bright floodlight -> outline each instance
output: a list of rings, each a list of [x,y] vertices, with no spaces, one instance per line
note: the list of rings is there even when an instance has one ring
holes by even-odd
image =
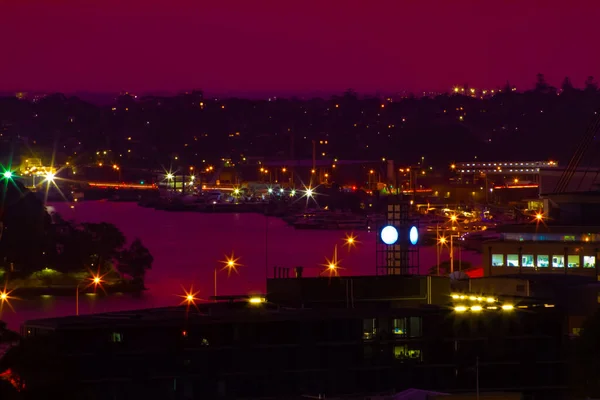
[[[47,172],[45,175],[45,180],[49,182],[53,182],[55,177],[54,173],[50,172]]]
[[[543,218],[544,217],[542,213],[537,213],[535,216],[538,221],[541,221]]]
[[[273,189],[272,188],[268,188],[268,193],[272,193],[273,191]]]
[[[310,198],[311,197],[313,196],[313,190],[311,188],[307,188],[306,191],[306,196]]]
[[[280,188],[280,193],[284,193],[284,189],[282,188]]]
[[[8,298],[8,294],[5,292],[1,292],[0,295],[0,300],[6,300]]]
[[[99,284],[101,280],[100,277],[94,277],[93,279],[93,283],[95,284]]]
[[[388,225],[382,229],[380,235],[381,239],[384,243],[388,245],[392,245],[396,243],[398,239],[398,232],[396,228],[390,225]]]
[[[13,175],[11,171],[5,171],[3,174],[4,178],[9,179],[11,179]]]
[[[172,180],[174,176],[172,173],[168,173],[166,176],[166,177],[168,180]]]

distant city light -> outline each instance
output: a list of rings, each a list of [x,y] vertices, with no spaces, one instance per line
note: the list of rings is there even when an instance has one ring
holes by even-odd
[[[54,182],[55,176],[55,174],[51,172],[47,172],[45,175],[45,180],[49,182]]]

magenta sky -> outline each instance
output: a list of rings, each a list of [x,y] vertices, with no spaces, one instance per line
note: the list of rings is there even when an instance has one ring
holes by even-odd
[[[530,87],[537,72],[543,72],[551,83],[558,85],[566,74],[580,87],[588,75],[600,76],[600,53],[597,48],[599,5],[598,0],[514,0],[163,0],[0,0],[0,90],[91,91],[143,91],[200,88],[210,92],[287,92],[340,91],[351,87],[361,92],[408,90],[444,90],[455,84],[469,83],[472,87],[497,86],[509,80],[520,88]]]

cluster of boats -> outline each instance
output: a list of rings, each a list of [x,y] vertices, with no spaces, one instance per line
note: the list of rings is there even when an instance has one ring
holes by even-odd
[[[312,229],[335,230],[370,230],[375,229],[375,227],[384,223],[385,219],[383,215],[364,215],[346,212],[337,212],[325,210],[307,210],[304,212],[283,217],[283,220],[297,229]]]

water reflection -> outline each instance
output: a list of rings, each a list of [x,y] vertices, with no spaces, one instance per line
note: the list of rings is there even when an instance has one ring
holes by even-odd
[[[375,233],[355,232],[356,246],[343,246],[349,232],[340,231],[296,230],[279,219],[255,214],[213,214],[168,212],[139,207],[133,203],[99,201],[78,203],[72,210],[67,202],[52,205],[65,219],[88,222],[110,222],[120,228],[129,240],[140,238],[154,256],[154,264],[146,277],[147,291],[139,295],[123,294],[103,295],[81,295],[79,301],[80,314],[177,305],[181,302],[182,285],[187,288],[193,286],[199,298],[206,299],[213,294],[214,267],[222,268],[223,255],[234,253],[236,257],[242,257],[244,267],[230,277],[219,279],[219,295],[254,293],[264,292],[265,275],[273,276],[273,266],[287,267],[308,266],[304,276],[317,276],[322,265],[338,244],[338,259],[343,265],[340,275],[370,275],[375,273]],[[67,297],[46,296],[12,301],[16,314],[4,308],[2,317],[12,329],[17,329],[22,322],[27,319],[74,315],[76,309],[75,296]],[[436,261],[435,248],[422,248],[420,253],[421,273],[425,274]],[[476,265],[480,265],[480,255],[464,254],[463,259]]]

